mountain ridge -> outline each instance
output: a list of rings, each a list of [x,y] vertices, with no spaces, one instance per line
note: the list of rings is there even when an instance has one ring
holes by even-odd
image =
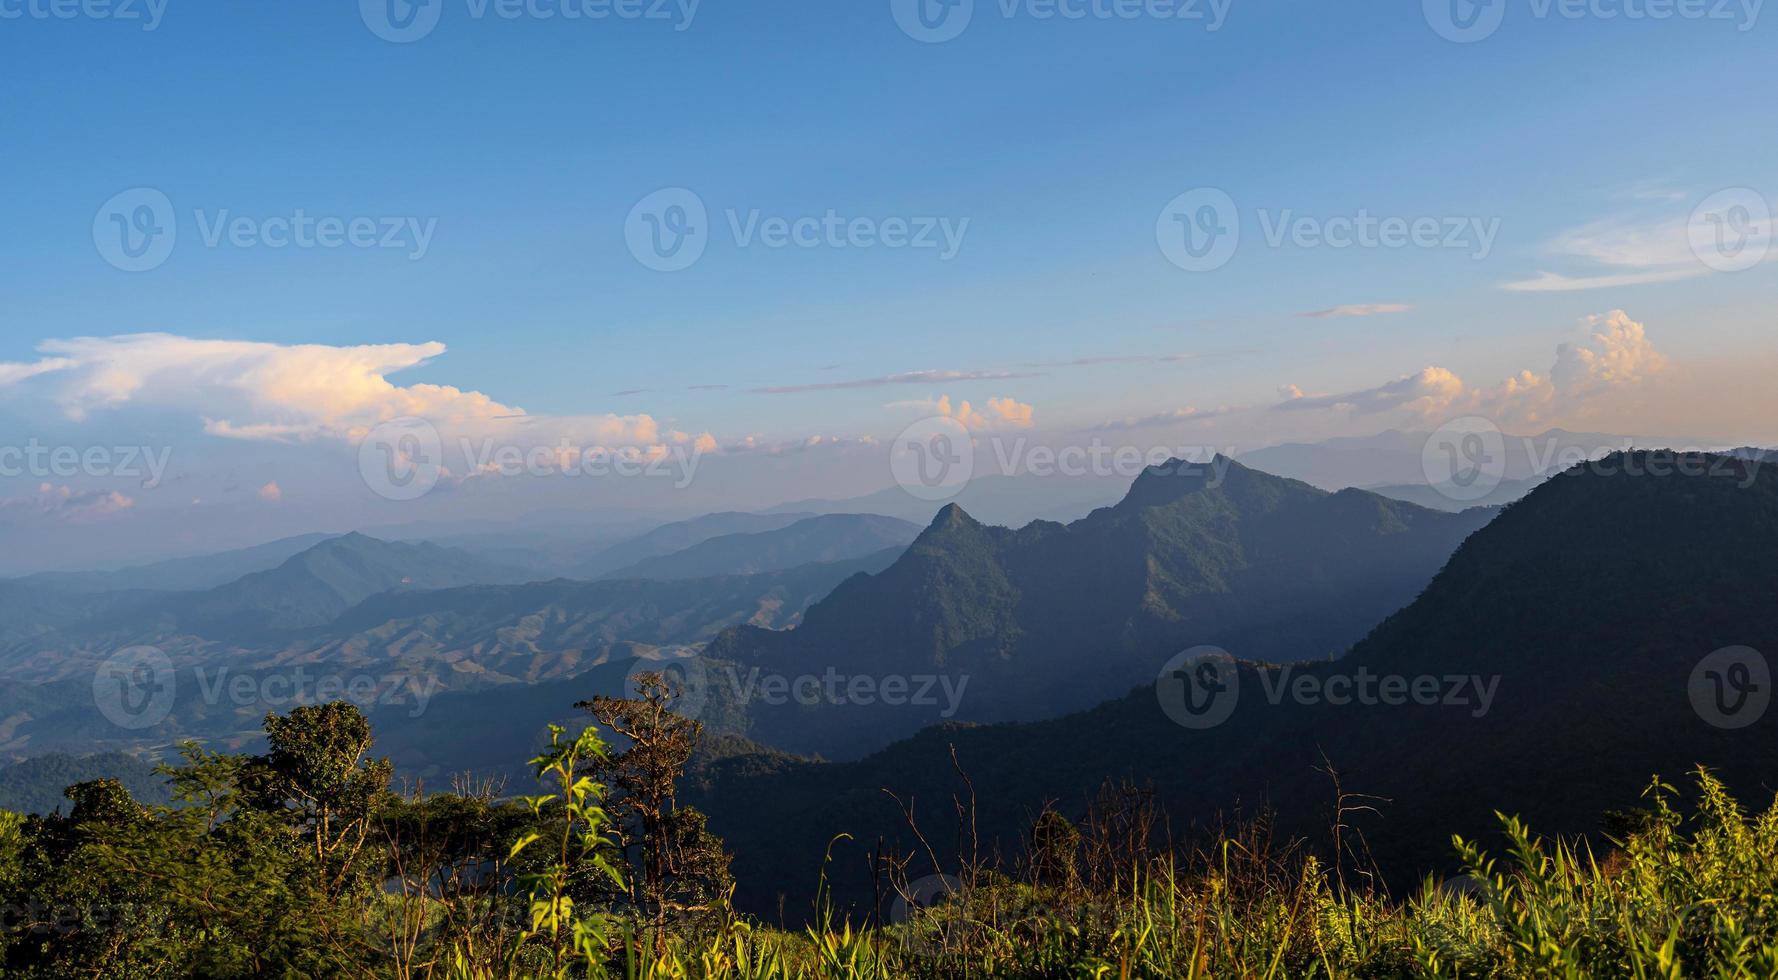
[[[1144,470],[1120,501],[1067,525],[1038,521],[1017,530],[978,522],[957,504],[945,505],[896,563],[876,575],[851,578],[809,609],[799,629],[782,634],[740,627],[717,636],[706,651],[711,658],[795,674],[860,670],[879,676],[941,674],[969,678],[969,718],[981,721],[1022,720],[1063,714],[1125,691],[1149,670],[1143,656],[1209,642],[1249,647],[1257,657],[1285,650],[1307,657],[1337,656],[1380,619],[1412,599],[1464,537],[1493,514],[1448,515],[1358,491],[1335,495],[1218,457],[1209,464],[1177,460]],[[761,711],[750,737],[783,749],[847,757],[889,740],[871,726],[839,719],[873,712]],[[875,714],[898,735],[939,719],[936,712]],[[1271,607],[1293,609],[1289,622],[1271,614]]]
[[[1221,815],[1270,809],[1277,833],[1325,840],[1334,769],[1345,792],[1371,794],[1375,812],[1352,815],[1350,833],[1364,836],[1364,856],[1395,872],[1390,885],[1411,890],[1422,873],[1453,874],[1449,833],[1493,840],[1501,807],[1548,833],[1598,835],[1605,810],[1638,806],[1651,772],[1675,782],[1695,764],[1707,764],[1741,791],[1772,794],[1778,781],[1778,711],[1770,710],[1770,679],[1755,669],[1750,694],[1766,691],[1758,711],[1723,722],[1713,693],[1697,681],[1712,660],[1778,647],[1778,473],[1734,469],[1726,476],[1631,476],[1580,466],[1548,482],[1467,539],[1420,596],[1371,630],[1340,661],[1273,664],[1237,661],[1217,674],[1226,715],[1169,715],[1183,707],[1156,658],[1149,681],[1124,695],[1071,715],[1033,723],[934,726],[856,761],[820,764],[795,761],[749,771],[740,761],[719,760],[697,776],[691,796],[734,849],[742,879],[761,883],[742,905],[762,909],[806,890],[808,866],[785,867],[786,858],[850,832],[832,855],[836,895],[868,895],[869,882],[853,875],[871,847],[910,846],[905,816],[882,795],[926,801],[925,818],[941,822],[953,796],[977,801],[982,847],[1018,849],[1030,817],[1049,802],[1073,819],[1104,781],[1149,789],[1176,829],[1215,824]],[[1363,690],[1368,675],[1370,701],[1335,698],[1336,691]],[[1402,677],[1396,701],[1385,700],[1383,677]]]

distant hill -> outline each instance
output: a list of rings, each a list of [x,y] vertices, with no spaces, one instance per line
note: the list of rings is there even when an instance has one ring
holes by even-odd
[[[1496,840],[1495,807],[1520,815],[1545,833],[1598,833],[1604,810],[1635,807],[1652,773],[1678,783],[1693,764],[1709,764],[1751,800],[1778,788],[1778,717],[1764,660],[1778,650],[1778,470],[1701,456],[1717,475],[1651,474],[1643,452],[1553,478],[1466,541],[1417,601],[1385,621],[1340,661],[1283,668],[1247,663],[1204,688],[1148,685],[1087,712],[1034,724],[934,728],[854,764],[747,766],[735,759],[713,763],[692,794],[737,856],[738,880],[763,883],[741,903],[764,911],[805,899],[820,869],[806,858],[842,830],[854,835],[829,865],[841,894],[869,894],[863,854],[880,843],[916,850],[885,790],[919,801],[930,839],[949,849],[953,797],[976,798],[982,847],[1017,850],[1025,822],[1047,800],[1074,818],[1102,779],[1125,779],[1154,790],[1175,835],[1238,808],[1273,807],[1279,832],[1325,840],[1333,783],[1319,768],[1331,760],[1347,792],[1376,795],[1377,814],[1355,813],[1348,820],[1398,889],[1412,887],[1422,871],[1450,872],[1450,832]],[[1227,689],[1227,719],[1198,729],[1176,724],[1163,709],[1162,699]],[[1397,704],[1378,700],[1385,677],[1401,678]],[[972,783],[966,789],[951,771],[952,747]],[[1372,678],[1369,703],[1351,696],[1366,676]],[[1413,683],[1430,684],[1419,704],[1405,694]],[[1460,677],[1493,686],[1485,707],[1478,687]],[[1166,658],[1149,660],[1152,679]]]
[[[514,586],[484,586],[413,593],[389,593],[368,601],[283,652],[284,659],[387,667],[395,664],[419,672],[456,672],[472,664],[485,682],[537,681],[583,670],[622,645],[675,646],[705,642],[724,629],[745,623],[774,630],[797,626],[807,608],[852,576],[877,572],[893,562],[900,549],[887,549],[861,558],[755,574],[672,581],[629,579],[586,582],[563,580]]]
[[[480,584],[517,583],[529,577],[523,570],[501,565],[464,552],[428,543],[387,542],[355,533],[323,541],[269,570],[248,575],[226,585],[171,601],[156,614],[168,628],[212,636],[228,636],[236,633],[299,629],[323,625],[371,596],[394,589],[425,590]]]
[[[290,558],[327,540],[335,535],[316,533],[282,539],[251,547],[212,554],[174,559],[111,571],[53,572],[36,574],[15,580],[18,585],[76,593],[95,593],[140,590],[171,591],[196,591],[218,587],[246,575],[274,568]]]
[[[86,594],[15,581],[0,581],[0,665],[4,665],[10,657],[29,656],[45,646],[53,648],[62,644],[61,632],[93,620],[128,619],[165,600],[166,594],[140,591]]]
[[[0,767],[0,810],[29,814],[47,814],[59,810],[67,812],[70,805],[63,791],[68,785],[104,778],[115,779],[122,783],[139,802],[162,805],[171,802],[167,785],[151,764],[125,753],[111,752],[85,756],[52,753]]]
[[[1240,454],[1237,459],[1248,466],[1331,490],[1353,487],[1383,487],[1425,485],[1427,479],[1422,457],[1432,433],[1389,430],[1373,436],[1336,438],[1317,443],[1289,443]],[[1503,477],[1508,482],[1553,475],[1565,465],[1561,454],[1578,452],[1592,457],[1646,441],[1620,435],[1601,433],[1581,433],[1552,429],[1533,435],[1503,435],[1506,454]]]
[[[583,579],[604,577],[617,570],[645,560],[678,552],[719,536],[765,532],[782,528],[814,515],[810,513],[784,513],[758,514],[722,512],[664,525],[637,536],[623,540],[587,556],[573,566],[569,577]]]
[[[675,580],[776,571],[812,563],[849,560],[909,544],[920,534],[921,526],[893,518],[864,514],[808,517],[779,529],[714,537],[680,551],[642,561],[608,573],[606,577]]]
[[[1129,483],[1128,476],[1011,476],[987,475],[970,480],[952,500],[934,502],[918,499],[897,486],[863,496],[840,499],[807,499],[780,505],[763,513],[868,513],[892,516],[925,526],[946,504],[956,504],[985,523],[1019,527],[1036,520],[1069,522],[1085,516],[1095,509],[1115,503],[1123,494]]]
[[[1548,478],[1538,476],[1519,480],[1504,480],[1483,497],[1465,500],[1463,493],[1441,491],[1440,487],[1424,484],[1389,485],[1369,487],[1370,492],[1437,510],[1458,512],[1475,507],[1501,507],[1521,499]]]
[[[327,674],[422,683],[438,697],[422,708],[410,698],[381,707],[377,734],[411,771],[501,768],[529,758],[530,738],[551,715],[594,693],[628,693],[623,676],[637,656],[707,640],[724,628],[747,623],[781,630],[799,624],[804,610],[849,577],[881,571],[902,551],[897,547],[852,561],[814,564],[756,575],[666,582],[644,580],[566,581],[379,593],[319,628],[278,634],[253,647],[214,642],[196,651],[169,647],[179,665],[171,713],[163,722],[141,730],[121,728],[105,719],[95,706],[92,669],[50,671],[48,683],[0,682],[0,752],[16,755],[80,748],[163,748],[185,737],[255,741],[267,704],[201,696],[203,683],[278,675],[282,692],[299,667],[312,679]],[[66,657],[56,657],[50,668],[66,668]]]
[[[713,660],[787,675],[938,676],[966,686],[954,718],[979,721],[1032,720],[1087,707],[1153,675],[1153,658],[1199,644],[1217,644],[1256,658],[1325,658],[1339,655],[1377,622],[1413,599],[1463,539],[1492,516],[1488,510],[1449,515],[1355,490],[1332,494],[1219,458],[1215,467],[1175,462],[1143,472],[1120,502],[1067,526],[1039,521],[1017,530],[981,524],[955,505],[945,508],[899,560],[880,575],[851,579],[809,610],[800,629],[778,633],[744,627],[720,635],[706,651]],[[843,757],[869,750],[946,717],[948,704],[878,705],[816,710],[804,705],[750,710],[750,737],[780,748]]]

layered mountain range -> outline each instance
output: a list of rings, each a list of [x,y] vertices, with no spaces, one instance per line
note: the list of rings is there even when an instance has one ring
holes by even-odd
[[[1039,521],[1016,530],[982,524],[954,505],[945,508],[894,565],[878,575],[850,579],[809,610],[796,631],[741,627],[718,636],[707,649],[716,683],[754,669],[790,676],[940,678],[931,689],[962,689],[962,696],[923,705],[881,703],[749,704],[749,737],[777,747],[838,757],[856,755],[940,720],[1006,721],[1053,717],[1116,696],[1152,674],[1154,658],[1199,645],[1217,645],[1254,659],[1325,659],[1340,655],[1378,621],[1413,600],[1463,539],[1494,516],[1488,509],[1450,515],[1353,489],[1333,494],[1219,457],[1212,463],[1174,462],[1142,472],[1120,502],[1067,525]]]
[[[1326,848],[1336,786],[1375,808],[1346,814],[1346,860],[1390,869],[1397,888],[1452,870],[1450,832],[1497,840],[1497,808],[1522,815],[1543,832],[1599,835],[1606,811],[1635,808],[1654,773],[1676,783],[1697,763],[1712,767],[1750,798],[1771,794],[1778,779],[1778,724],[1764,652],[1778,648],[1778,473],[1728,457],[1668,457],[1638,452],[1577,469],[1545,483],[1465,541],[1418,599],[1383,621],[1339,660],[1277,663],[1150,657],[1148,684],[1091,710],[1037,723],[935,727],[854,763],[726,758],[704,768],[695,795],[734,850],[739,879],[765,883],[742,902],[758,909],[807,894],[820,869],[794,855],[819,854],[840,831],[851,834],[828,867],[841,894],[864,894],[865,851],[881,847],[919,853],[903,814],[884,794],[914,801],[934,847],[954,853],[958,801],[975,801],[972,819],[982,847],[1017,854],[1032,815],[1049,802],[1076,819],[1105,780],[1120,781],[1163,806],[1176,836],[1235,812],[1272,811],[1279,832],[1304,835]]]

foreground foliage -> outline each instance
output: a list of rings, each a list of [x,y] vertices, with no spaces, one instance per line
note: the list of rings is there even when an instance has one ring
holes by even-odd
[[[27,819],[0,812],[0,977],[53,977],[728,978],[1051,977],[1725,977],[1778,976],[1778,806],[1749,817],[1709,772],[1697,771],[1695,802],[1682,808],[1676,788],[1654,781],[1643,809],[1619,816],[1609,852],[1538,838],[1517,819],[1501,816],[1505,850],[1496,857],[1476,841],[1454,841],[1469,874],[1395,900],[1370,887],[1360,868],[1320,861],[1301,842],[1275,843],[1262,822],[1231,828],[1196,850],[1148,847],[1145,833],[1105,834],[1115,820],[1078,828],[1053,811],[1038,816],[1018,868],[965,867],[910,880],[915,861],[886,861],[882,907],[847,917],[822,904],[805,930],[769,929],[730,910],[726,856],[695,811],[676,806],[672,789],[698,731],[666,710],[666,686],[646,677],[635,700],[602,699],[585,707],[625,740],[618,752],[592,726],[575,736],[558,729],[532,769],[549,793],[506,800],[495,787],[459,785],[450,794],[392,793],[388,764],[372,757],[369,723],[347,704],[307,707],[267,719],[266,756],[220,756],[189,745],[182,764],[165,769],[177,806],[145,806],[108,780],[71,786],[69,814]]]

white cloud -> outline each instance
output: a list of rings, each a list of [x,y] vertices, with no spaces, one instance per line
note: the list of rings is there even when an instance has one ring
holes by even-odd
[[[582,449],[635,447],[658,453],[671,444],[714,442],[707,434],[695,436],[663,430],[651,415],[534,416],[477,391],[436,384],[396,385],[387,376],[423,365],[446,352],[443,343],[370,345],[346,347],[193,339],[163,333],[45,341],[38,350],[53,357],[32,365],[0,365],[0,384],[39,383],[71,419],[125,406],[166,408],[195,415],[208,435],[238,440],[289,442],[336,439],[356,444],[375,426],[397,418],[420,417],[431,423],[447,438],[522,441],[524,445],[568,444]]]
[[[1202,410],[1192,407],[1179,409],[1140,417],[1129,417],[1108,421],[1082,430],[1089,432],[1110,432],[1153,428],[1187,422],[1199,422],[1231,415],[1234,410],[1226,407],[1214,409]]]
[[[36,517],[75,522],[83,522],[98,519],[122,512],[134,506],[133,498],[114,491],[93,490],[77,491],[66,485],[58,486],[43,482],[38,488],[36,494],[19,497],[0,498],[0,512],[21,511]]]
[[[51,358],[28,364],[0,362],[0,386],[4,386],[40,375],[69,369],[75,366],[75,361],[59,358]]]
[[[892,409],[914,409],[926,414],[955,419],[967,429],[973,431],[1032,427],[1034,420],[1034,406],[1010,398],[990,397],[980,410],[967,399],[954,405],[949,396],[941,396],[935,400],[896,402],[885,407]]]
[[[1587,397],[1603,389],[1622,384],[1632,384],[1665,368],[1667,361],[1647,339],[1644,325],[1631,319],[1622,309],[1587,317],[1581,322],[1588,335],[1584,341],[1560,345],[1550,379],[1557,391],[1570,397]]]
[[[1310,318],[1365,317],[1377,315],[1404,313],[1413,310],[1412,305],[1397,303],[1374,303],[1370,304],[1344,304],[1321,310],[1302,312],[1298,316]]]
[[[763,394],[789,394],[836,390],[863,389],[897,385],[990,380],[1003,380],[1027,378],[1032,375],[1001,371],[972,371],[926,370],[846,381],[753,388],[753,392]]]
[[[1430,416],[1447,408],[1462,394],[1464,387],[1460,378],[1445,368],[1429,366],[1416,373],[1404,376],[1373,388],[1333,395],[1308,396],[1292,385],[1285,388],[1294,395],[1276,407],[1285,410],[1311,410],[1333,408],[1349,409],[1361,414],[1369,414],[1407,407],[1422,416]]]
[[[1565,292],[1648,284],[1689,279],[1705,274],[1709,270],[1701,265],[1694,268],[1684,267],[1641,272],[1572,277],[1544,271],[1532,279],[1503,283],[1501,288],[1508,291],[1523,292]]]
[[[858,438],[816,435],[801,439],[773,441],[756,435],[750,435],[741,439],[721,445],[720,452],[731,455],[787,455],[818,450],[851,449],[876,445],[876,439],[869,436]]]
[[[1484,414],[1508,423],[1549,422],[1600,395],[1636,385],[1666,369],[1668,363],[1647,338],[1644,325],[1630,318],[1622,309],[1581,319],[1582,339],[1558,345],[1554,365],[1546,376],[1526,369],[1489,389],[1472,389],[1456,373],[1441,367],[1429,367],[1370,389],[1332,395],[1310,396],[1293,384],[1280,388],[1284,399],[1275,410],[1300,411],[1338,408],[1362,414],[1403,410],[1422,420],[1458,413]]]
[[[1033,424],[1034,410],[1032,405],[1009,398],[991,398],[986,401],[986,410],[981,412],[972,411],[971,403],[965,401],[960,404],[956,416],[968,429],[987,429],[1007,427],[1018,428],[1029,428]]]
[[[1541,247],[1541,252],[1553,260],[1577,267],[1572,273],[1541,270],[1533,277],[1501,283],[1501,289],[1518,292],[1552,292],[1615,288],[1682,280],[1705,275],[1712,271],[1693,250],[1693,216],[1683,210],[1683,197],[1655,183],[1627,192],[1630,198],[1653,203],[1626,213],[1588,223],[1558,234]],[[1763,245],[1770,242],[1770,231],[1762,231],[1752,240]]]

